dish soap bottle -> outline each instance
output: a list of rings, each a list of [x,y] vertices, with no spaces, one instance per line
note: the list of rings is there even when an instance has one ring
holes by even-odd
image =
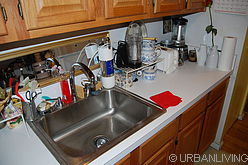
[[[65,74],[62,74],[61,77],[60,84],[62,95],[62,102],[65,102],[63,103],[68,104],[72,102],[72,96],[70,91],[69,84],[67,78]]]

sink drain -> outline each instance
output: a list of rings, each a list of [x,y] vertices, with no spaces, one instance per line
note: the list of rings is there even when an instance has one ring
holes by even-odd
[[[98,135],[100,136],[96,136],[94,139],[94,143],[97,148],[99,148],[103,145],[109,142],[109,140],[106,136],[102,135]]]

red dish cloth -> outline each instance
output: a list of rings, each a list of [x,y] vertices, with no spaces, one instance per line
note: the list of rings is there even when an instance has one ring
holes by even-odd
[[[182,102],[182,98],[181,98],[177,96],[176,96],[170,92],[168,91],[164,92],[161,93],[150,97],[150,99],[156,103],[160,106],[164,108],[169,108],[167,107],[175,106]]]

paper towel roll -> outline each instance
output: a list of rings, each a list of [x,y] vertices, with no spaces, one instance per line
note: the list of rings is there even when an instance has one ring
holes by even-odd
[[[236,37],[225,36],[223,40],[222,51],[221,55],[219,59],[218,65],[218,69],[224,71],[230,71],[232,69],[233,61],[235,53],[235,50],[237,39]]]

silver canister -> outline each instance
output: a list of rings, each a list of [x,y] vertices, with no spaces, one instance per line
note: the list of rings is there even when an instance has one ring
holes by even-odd
[[[39,115],[37,110],[36,109],[35,103],[33,100],[31,103],[27,102],[22,102],[23,112],[24,110],[24,116],[26,121],[33,121],[37,119],[38,119],[38,117]]]

